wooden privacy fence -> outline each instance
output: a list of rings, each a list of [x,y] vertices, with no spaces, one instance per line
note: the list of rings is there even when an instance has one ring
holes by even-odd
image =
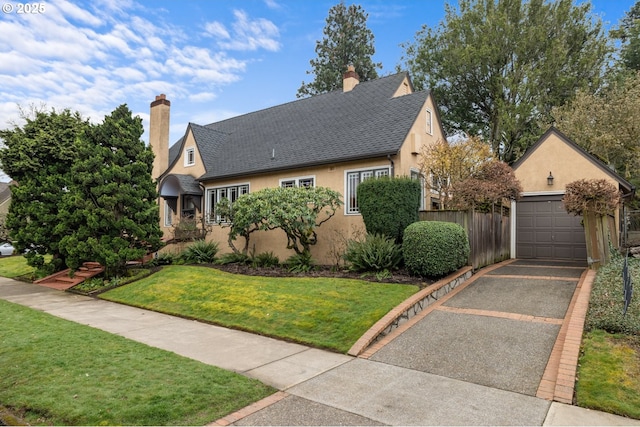
[[[491,213],[476,212],[472,210],[466,211],[441,210],[425,211],[420,211],[420,221],[437,221],[457,223],[465,229],[469,238],[470,250],[469,263],[476,269],[502,261],[510,258],[510,217],[508,208],[504,207],[495,212]]]

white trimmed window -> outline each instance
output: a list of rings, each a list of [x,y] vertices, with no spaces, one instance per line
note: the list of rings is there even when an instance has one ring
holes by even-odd
[[[165,227],[169,227],[173,225],[173,212],[174,212],[168,200],[164,199],[164,225]]]
[[[191,166],[195,165],[195,150],[194,146],[189,148],[185,149],[184,158],[184,166]]]
[[[433,135],[432,124],[432,112],[431,110],[427,108],[425,112],[426,119],[425,128],[425,132],[430,135]]]
[[[284,188],[299,187],[304,187],[308,188],[315,187],[315,177],[311,176],[309,177],[292,178],[284,179],[280,179],[280,187]]]
[[[357,198],[357,188],[360,183],[369,178],[385,176],[389,176],[390,172],[389,167],[368,169],[354,171],[346,171],[345,212],[347,214],[359,214],[359,210]]]
[[[206,215],[208,223],[219,222],[221,218],[216,215],[216,206],[222,199],[226,199],[231,203],[235,202],[240,196],[249,193],[249,184],[241,184],[239,185],[211,188],[207,189],[206,197],[207,199],[207,211]]]

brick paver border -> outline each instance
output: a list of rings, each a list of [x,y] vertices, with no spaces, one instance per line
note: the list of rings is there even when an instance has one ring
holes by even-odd
[[[211,423],[207,424],[207,426],[228,426],[235,422],[239,421],[241,419],[259,411],[289,396],[289,394],[283,391],[279,391],[235,412],[227,415]]]

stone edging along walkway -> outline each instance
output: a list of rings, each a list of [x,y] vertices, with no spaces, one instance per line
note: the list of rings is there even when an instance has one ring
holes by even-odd
[[[472,276],[473,270],[471,266],[467,266],[444,278],[431,285],[415,294],[393,309],[386,315],[372,326],[351,348],[348,352],[349,355],[356,357],[360,355],[372,344],[386,336],[401,325],[409,320],[419,313],[428,306],[436,302]]]

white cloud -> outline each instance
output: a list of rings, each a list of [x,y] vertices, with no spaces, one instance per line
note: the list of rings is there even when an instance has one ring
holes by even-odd
[[[50,13],[51,8],[57,8],[61,12],[60,15],[94,27],[102,25],[102,20],[89,12],[68,1],[62,0],[56,0],[50,4],[45,13]]]
[[[148,106],[157,94],[164,93],[180,107],[171,114],[178,119],[171,126],[172,139],[183,132],[187,122],[201,120],[205,124],[237,114],[232,112],[194,110],[192,105],[205,105],[215,99],[221,87],[240,80],[254,59],[246,54],[234,55],[230,51],[280,50],[278,27],[269,20],[249,17],[245,12],[235,10],[233,22],[226,25],[217,21],[209,22],[204,28],[207,36],[215,38],[216,44],[200,45],[202,33],[194,34],[195,28],[177,26],[169,21],[171,14],[157,6],[151,9],[132,0],[97,0],[90,2],[83,0],[49,0],[44,14],[30,16],[7,14],[0,17],[0,130],[9,126],[11,122],[21,123],[19,110],[34,105],[60,110],[70,108],[97,123],[122,103],[127,103],[134,112],[138,110],[148,126]]]
[[[198,103],[210,101],[216,98],[217,96],[215,93],[211,92],[200,92],[198,93],[190,94],[188,98],[190,102]]]
[[[251,20],[245,11],[239,10],[234,10],[235,21],[231,24],[232,32],[229,32],[225,26],[218,21],[210,22],[205,25],[205,35],[219,39],[218,44],[221,48],[226,50],[253,51],[260,49],[264,49],[270,51],[277,51],[280,49],[279,36],[279,29],[273,22],[262,18]]]
[[[225,26],[222,23],[215,21],[205,24],[205,35],[227,39],[231,37]]]
[[[279,9],[282,7],[277,1],[273,0],[265,0],[265,3],[268,8],[273,9]]]

